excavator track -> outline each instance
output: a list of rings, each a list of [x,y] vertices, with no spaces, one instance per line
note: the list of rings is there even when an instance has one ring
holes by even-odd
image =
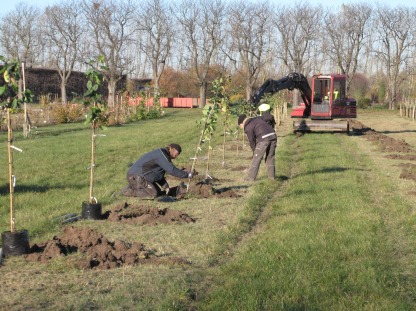
[[[311,120],[301,119],[293,121],[293,128],[294,132],[326,132],[330,131],[339,132],[344,132],[349,133],[349,122],[346,120]]]

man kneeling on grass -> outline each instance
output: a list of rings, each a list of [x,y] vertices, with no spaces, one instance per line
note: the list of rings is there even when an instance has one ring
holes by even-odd
[[[156,149],[145,154],[136,161],[129,169],[127,173],[127,177],[128,185],[122,192],[124,195],[138,197],[146,199],[153,199],[161,195],[169,195],[170,188],[165,178],[165,172],[179,178],[192,178],[194,173],[179,169],[173,165],[172,160],[176,158],[181,152],[181,147],[177,144],[170,144],[166,147]]]

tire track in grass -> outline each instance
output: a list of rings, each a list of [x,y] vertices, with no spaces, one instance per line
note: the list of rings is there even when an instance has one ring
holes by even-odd
[[[214,266],[219,264],[230,258],[239,244],[250,236],[256,233],[267,220],[270,216],[271,210],[271,206],[276,199],[281,195],[283,189],[286,185],[288,180],[293,174],[293,162],[292,160],[294,147],[287,146],[295,143],[295,135],[288,135],[291,131],[291,123],[287,122],[277,129],[278,141],[276,156],[276,180],[272,181],[265,179],[253,184],[253,195],[247,199],[247,203],[245,204],[243,214],[237,224],[230,226],[228,232],[221,234],[218,238],[217,246],[214,250],[208,261],[210,266]]]

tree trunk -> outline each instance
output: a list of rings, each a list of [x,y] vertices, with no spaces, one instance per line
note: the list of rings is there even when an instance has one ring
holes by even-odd
[[[63,81],[62,79],[61,83],[60,88],[61,86],[61,100],[62,104],[66,105],[67,103],[67,96],[66,85],[66,81]]]
[[[206,104],[206,91],[207,87],[206,86],[206,82],[205,82],[200,85],[200,103],[199,107],[202,108],[204,108]]]
[[[108,97],[107,102],[109,107],[114,107],[115,98],[116,88],[116,80],[110,78],[110,80],[108,83]]]
[[[249,80],[250,79],[247,79],[246,84],[246,100],[249,101],[252,95],[252,86]]]

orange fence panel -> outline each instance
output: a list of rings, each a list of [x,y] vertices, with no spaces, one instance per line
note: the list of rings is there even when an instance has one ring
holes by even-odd
[[[199,99],[197,98],[171,98],[161,97],[160,100],[161,106],[165,108],[193,108],[194,106],[198,106]],[[128,97],[128,102],[130,106],[135,106],[139,105],[142,99],[141,97],[133,98]],[[150,98],[145,101],[144,105],[147,107],[153,106],[154,104],[154,98]]]

